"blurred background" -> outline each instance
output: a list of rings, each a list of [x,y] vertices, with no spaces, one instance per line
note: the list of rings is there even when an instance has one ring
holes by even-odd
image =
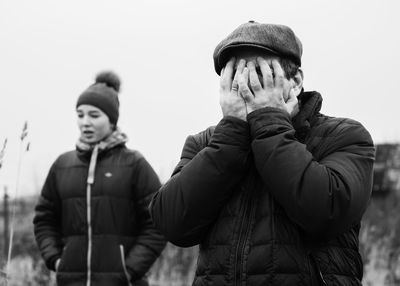
[[[128,147],[139,150],[153,166],[163,182],[167,180],[178,160],[186,137],[218,123],[221,117],[218,99],[219,79],[213,68],[212,56],[215,46],[237,26],[250,20],[268,23],[286,24],[292,28],[304,44],[303,65],[305,90],[318,90],[324,98],[322,112],[328,115],[353,118],[361,122],[370,132],[377,146],[373,196],[364,219],[360,237],[365,266],[364,285],[400,285],[400,220],[399,216],[400,180],[400,130],[398,126],[398,69],[400,65],[399,2],[395,0],[337,0],[227,1],[155,0],[137,1],[109,0],[61,1],[39,0],[2,0],[0,4],[0,151],[7,139],[0,171],[0,270],[4,267],[10,224],[10,209],[16,209],[15,232],[9,285],[53,285],[54,277],[45,269],[33,240],[32,225],[33,209],[50,166],[60,153],[74,148],[78,135],[76,123],[75,104],[80,93],[93,83],[95,74],[104,69],[114,70],[122,79],[120,98],[121,105],[119,126],[129,137]],[[169,245],[153,268],[150,277],[153,285],[191,285],[197,248],[182,249]],[[19,138],[26,121],[28,134],[23,143]]]

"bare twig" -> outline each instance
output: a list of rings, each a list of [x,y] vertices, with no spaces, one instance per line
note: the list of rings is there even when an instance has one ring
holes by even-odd
[[[8,285],[9,277],[9,269],[11,258],[12,249],[14,232],[14,226],[18,195],[20,179],[20,175],[22,163],[22,159],[24,152],[28,151],[30,149],[26,147],[24,147],[24,139],[27,137],[28,133],[28,126],[27,121],[25,121],[22,132],[20,138],[20,147],[18,163],[17,169],[16,184],[15,194],[12,207],[12,213],[10,225],[10,229],[9,246],[7,259],[6,266],[6,270],[4,274],[6,279],[6,286]]]

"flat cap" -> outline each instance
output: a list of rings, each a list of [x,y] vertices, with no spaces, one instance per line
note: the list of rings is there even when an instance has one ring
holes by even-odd
[[[264,24],[252,21],[242,24],[218,44],[214,51],[213,55],[215,71],[220,75],[221,70],[230,58],[230,52],[236,48],[241,47],[251,47],[259,48],[273,54],[290,59],[301,67],[302,46],[301,42],[292,30],[292,29],[284,25],[268,24]]]

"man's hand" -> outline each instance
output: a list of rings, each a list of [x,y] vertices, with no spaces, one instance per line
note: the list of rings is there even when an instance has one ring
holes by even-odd
[[[254,62],[248,62],[246,67],[242,73],[238,75],[239,92],[246,102],[247,106],[247,113],[250,113],[258,109],[266,107],[272,107],[279,108],[286,111],[293,117],[298,111],[298,101],[293,90],[290,86],[290,82],[285,78],[283,69],[281,67],[277,59],[272,59],[269,64],[266,60],[258,56],[257,61],[261,71],[262,76],[261,83],[258,75],[256,69]],[[285,97],[287,100],[285,103]],[[272,66],[273,72],[271,69]]]
[[[239,60],[239,61],[234,78],[233,77],[234,68],[235,64],[235,58],[232,58],[221,71],[220,88],[220,105],[222,110],[223,116],[233,116],[245,121],[246,121],[247,112],[244,99],[240,96],[238,91],[239,87],[238,82],[238,78],[242,73],[246,63],[243,59]]]

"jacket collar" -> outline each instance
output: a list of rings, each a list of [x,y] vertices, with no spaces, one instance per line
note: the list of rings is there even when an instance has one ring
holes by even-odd
[[[319,113],[322,105],[323,100],[321,94],[315,91],[311,91],[309,92],[303,92],[299,95],[300,107],[299,113],[292,119],[292,124],[296,131],[296,137],[302,142],[303,142],[311,127],[311,122],[314,117]]]
[[[125,133],[121,132],[118,128],[106,138],[102,141],[97,143],[98,144],[89,144],[85,142],[80,138],[78,140],[76,144],[76,149],[80,155],[89,157],[91,154],[95,146],[98,145],[98,153],[102,153],[105,151],[112,149],[117,146],[124,145],[128,140],[128,138]]]

